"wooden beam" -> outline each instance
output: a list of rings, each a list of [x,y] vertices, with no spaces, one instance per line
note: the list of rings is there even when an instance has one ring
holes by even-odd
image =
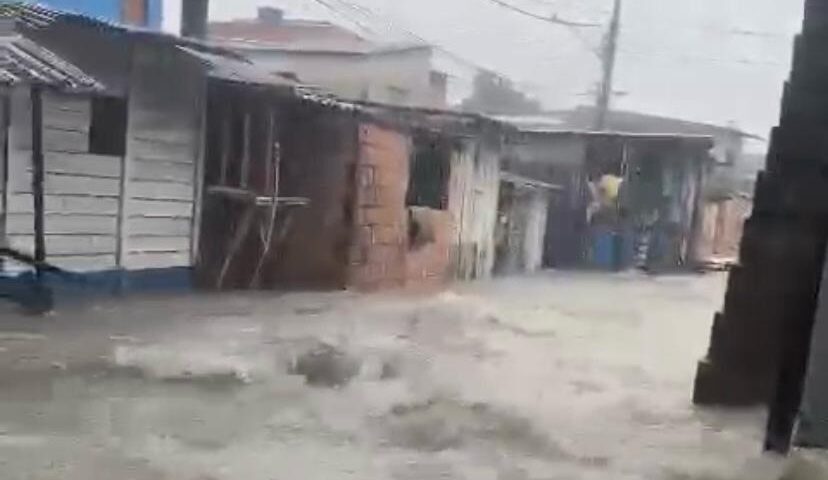
[[[9,96],[10,92],[2,92],[3,96],[1,101],[2,105],[2,123],[0,126],[2,138],[0,157],[0,245],[5,241],[2,237],[5,231],[5,224],[8,213],[9,199],[9,180],[8,182],[9,170],[8,164],[9,162],[10,144],[9,139],[10,117],[10,112],[11,104]],[[0,270],[2,270],[2,260],[0,260]]]
[[[280,196],[280,182],[282,157],[281,144],[278,137],[278,133],[276,127],[276,113],[274,109],[269,109],[268,114],[268,134],[267,169],[270,194],[271,192],[275,198]]]
[[[249,183],[251,157],[252,131],[252,117],[249,110],[244,113],[243,134],[243,145],[242,160],[240,174],[239,186],[243,188],[247,187]]]
[[[200,130],[196,136],[196,149],[197,153],[195,169],[192,230],[190,250],[191,254],[191,265],[195,267],[198,263],[200,243],[205,177],[207,154],[208,102],[208,90],[206,82],[202,85],[197,122]]]
[[[11,103],[9,98],[10,92],[6,90],[2,92],[2,136],[3,140],[0,161],[0,247],[6,247],[8,239],[6,235],[7,229],[6,225],[9,205],[9,186],[8,177],[9,171],[8,167],[9,157],[9,150],[10,107]],[[5,264],[4,259],[0,256],[0,271],[5,270]]]
[[[272,160],[274,157],[274,151],[276,138],[275,131],[275,112],[271,109],[267,109],[267,125],[265,163],[265,194],[272,194],[278,191],[278,180],[276,180],[276,184],[274,186],[274,166]],[[277,194],[273,196],[278,196],[278,193]]]
[[[34,207],[34,218],[35,252],[34,259],[37,263],[36,270],[38,279],[42,278],[43,270],[40,265],[46,260],[45,229],[44,220],[45,216],[44,199],[44,174],[45,170],[43,148],[43,91],[41,86],[34,84],[31,88],[32,124],[32,187]]]
[[[232,139],[231,129],[232,125],[232,111],[228,106],[222,110],[224,110],[223,120],[221,124],[220,142],[221,146],[221,160],[219,186],[227,186],[228,171],[232,147],[231,143]]]

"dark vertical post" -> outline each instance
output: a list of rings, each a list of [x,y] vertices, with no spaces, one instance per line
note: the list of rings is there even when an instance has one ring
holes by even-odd
[[[43,266],[46,259],[44,216],[44,171],[42,101],[42,87],[34,84],[31,88],[32,152],[32,188],[34,203],[34,223],[36,271],[38,282],[42,280]]]
[[[247,188],[250,182],[252,138],[252,115],[250,111],[251,105],[252,104],[246,103],[243,120],[242,158],[241,162],[239,184],[240,188]]]
[[[181,36],[202,39],[206,37],[208,28],[209,4],[209,0],[182,0],[181,32]]]
[[[787,455],[791,449],[802,402],[820,289],[828,288],[823,282],[826,240],[824,219],[809,217],[801,206],[794,213],[799,217],[806,217],[808,222],[800,228],[800,236],[809,240],[814,250],[807,265],[800,265],[794,273],[803,283],[784,305],[785,309],[777,331],[781,346],[781,355],[778,362],[775,390],[771,399],[765,442],[765,450]],[[828,0],[806,0],[802,34],[797,38],[791,77],[783,100],[782,119],[773,139],[772,151],[783,152],[779,155],[777,169],[788,170],[791,184],[783,192],[798,190],[808,184],[804,177],[816,171],[816,178],[821,177],[816,136],[810,132],[819,131],[825,126],[823,101],[828,95],[823,84],[817,84],[814,79],[824,77],[828,69],[821,62],[828,25]],[[808,153],[805,158],[816,160],[809,170],[792,170],[790,165],[798,165],[796,161],[804,155],[790,154],[794,142],[805,145],[802,150]],[[757,185],[756,204],[761,207],[772,202],[784,203],[775,198],[766,201],[761,182]],[[784,277],[780,278],[779,269],[773,271],[775,282],[784,282]],[[790,241],[790,249],[804,250]],[[796,267],[795,258],[788,258],[788,264]],[[762,213],[761,208],[755,208],[755,213]],[[787,141],[783,141],[783,133],[787,134]],[[770,155],[768,161],[769,166],[773,159]]]
[[[2,132],[2,152],[0,152],[0,182],[3,182],[0,186],[0,194],[3,196],[0,199],[0,247],[6,246],[7,239],[8,195],[8,177],[9,171],[8,167],[9,157],[9,143],[10,105],[9,94],[6,90],[2,98]],[[0,256],[0,271],[4,270],[5,265],[4,259]]]

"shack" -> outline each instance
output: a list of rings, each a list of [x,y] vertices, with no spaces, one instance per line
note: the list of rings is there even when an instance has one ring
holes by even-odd
[[[281,124],[283,194],[310,199],[309,207],[296,213],[294,225],[277,249],[280,253],[266,269],[270,285],[286,288],[355,288],[365,290],[406,287],[425,288],[439,286],[452,279],[465,280],[489,276],[494,264],[494,232],[499,183],[500,138],[498,125],[479,117],[440,110],[426,110],[365,103],[353,103],[314,94],[300,95],[282,104],[281,112],[290,112]]]
[[[496,253],[495,274],[502,275],[536,272],[543,268],[543,258],[546,241],[549,208],[553,201],[553,195],[560,191],[562,187],[504,171],[501,174],[501,183],[498,208],[498,221],[495,232],[496,244]]]
[[[205,205],[197,276],[204,285],[225,288],[251,287],[251,272],[261,272],[260,286],[293,289],[345,289],[424,288],[437,287],[453,279],[470,279],[490,276],[494,263],[494,229],[498,196],[501,139],[499,125],[481,117],[446,111],[399,107],[363,102],[350,102],[301,85],[288,94],[249,88],[245,83],[214,79],[209,83],[208,112],[224,112],[208,115],[205,167]],[[216,185],[265,183],[274,175],[268,164],[257,162],[272,141],[278,152],[278,189],[285,202],[306,200],[303,208],[273,212],[272,224],[285,226],[264,247],[274,254],[262,258],[261,232],[247,228],[244,206],[209,197]],[[256,130],[261,118],[267,119],[269,129]]]
[[[89,157],[55,171],[55,186],[71,181],[75,189],[52,192],[85,202],[82,212],[57,203],[46,234],[73,240],[71,250],[47,249],[48,260],[73,271],[114,276],[130,284],[197,285],[209,288],[287,287],[292,288],[377,288],[438,285],[448,280],[486,277],[491,273],[495,255],[494,240],[502,140],[498,124],[486,118],[447,111],[393,107],[363,102],[348,102],[284,78],[261,71],[237,54],[193,40],[154,33],[34,6],[16,6],[5,11],[23,36],[56,52],[100,80],[101,90],[95,97],[72,98],[78,115],[59,131],[74,142],[72,151]],[[10,238],[22,249],[29,249],[31,234],[28,219],[11,224]],[[12,132],[27,125],[27,99],[21,96],[20,107],[11,118]],[[29,183],[28,159],[10,163],[21,167],[20,185]],[[8,205],[8,216],[22,215],[31,207]],[[47,159],[47,169],[58,169]]]
[[[536,125],[529,127],[513,122],[519,133],[511,136],[504,157],[504,170],[562,187],[560,194],[553,197],[549,210],[544,255],[544,266],[562,268],[594,268],[617,270],[635,267],[658,271],[690,267],[695,263],[694,252],[701,229],[702,191],[712,165],[709,153],[713,139],[704,136],[627,134],[609,132],[561,131]]]
[[[208,84],[244,78],[248,89],[284,92],[291,90],[291,83],[260,73],[238,55],[187,39],[111,24],[79,15],[33,6],[9,4],[0,7],[1,22],[13,31],[20,49],[34,44],[50,55],[37,66],[51,74],[59,72],[53,59],[62,59],[95,80],[90,91],[62,90],[43,94],[43,128],[32,130],[33,99],[25,88],[12,88],[8,95],[8,150],[3,209],[4,229],[11,245],[22,252],[35,253],[33,178],[31,136],[40,131],[44,146],[45,260],[60,268],[109,281],[115,284],[190,286],[193,267],[198,263],[204,186],[204,159],[207,154],[206,129],[211,113],[207,110]],[[281,203],[274,189],[254,192],[254,197],[276,198]],[[267,129],[265,117],[254,128]],[[209,59],[221,59],[221,70]]]

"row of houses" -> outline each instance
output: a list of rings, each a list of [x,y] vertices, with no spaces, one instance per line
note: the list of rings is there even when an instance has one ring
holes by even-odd
[[[653,265],[676,267],[691,264],[700,221],[701,191],[710,163],[711,138],[703,136],[606,133],[530,128],[515,120],[432,108],[395,106],[364,100],[345,99],[260,68],[236,52],[199,41],[141,30],[39,7],[0,5],[0,71],[4,148],[0,164],[0,232],[13,249],[68,271],[115,281],[118,286],[193,285],[213,289],[261,287],[370,290],[405,287],[434,287],[449,281],[485,278],[496,273],[530,272],[546,266],[623,268],[635,264],[642,248]],[[624,228],[616,230],[611,262],[598,260],[604,233],[590,219],[591,185],[610,174],[625,184]],[[660,249],[641,247],[655,233],[660,239]],[[6,261],[3,270],[16,273],[21,266]]]

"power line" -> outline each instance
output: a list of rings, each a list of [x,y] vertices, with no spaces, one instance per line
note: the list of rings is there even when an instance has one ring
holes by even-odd
[[[513,81],[509,77],[491,68],[483,66],[437,43],[431,41],[410,30],[395,24],[391,20],[364,6],[355,4],[344,0],[331,0],[352,10],[357,11],[364,17],[369,17],[374,20],[378,20],[391,30],[397,30],[416,40],[417,41],[430,46],[456,61],[478,72],[488,73],[499,79]]]
[[[600,27],[602,25],[591,23],[576,22],[562,19],[556,13],[550,16],[546,16],[526,10],[501,0],[488,0],[489,2],[523,15],[536,19],[548,22],[571,27],[590,28]]]
[[[790,66],[780,62],[771,62],[748,59],[728,59],[716,57],[682,54],[671,54],[667,55],[653,52],[643,52],[634,50],[620,49],[619,52],[625,55],[629,55],[649,59],[660,59],[678,61],[685,61],[731,65],[740,65],[766,67],[788,67]]]
[[[373,29],[356,20],[344,14],[338,9],[332,5],[326,0],[312,0],[321,5],[330,11],[337,15],[354,24],[359,28],[370,35],[374,35],[377,33]]]

